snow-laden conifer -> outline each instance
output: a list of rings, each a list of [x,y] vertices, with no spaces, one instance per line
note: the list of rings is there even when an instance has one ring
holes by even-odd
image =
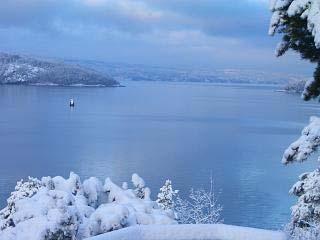
[[[305,89],[302,95],[305,100],[307,100],[320,96],[320,0],[270,0],[270,8],[272,12],[272,15],[270,23],[269,34],[274,36],[277,32],[283,37],[276,49],[276,55],[280,56],[287,52],[290,48],[291,49],[299,53],[303,59],[306,59],[313,63],[317,63],[317,66],[312,80],[305,85]]]
[[[175,200],[178,193],[178,190],[173,190],[171,180],[166,180],[164,186],[161,187],[157,197],[158,197],[156,201],[157,201],[158,205],[164,210],[174,210]]]
[[[143,179],[136,173],[135,172],[132,176],[132,182],[135,188],[134,191],[137,197],[143,199],[145,198],[145,183]]]
[[[296,240],[305,239],[320,239],[320,169],[317,169],[311,172],[305,173],[299,176],[299,181],[293,185],[290,191],[291,194],[295,195],[298,199],[297,203],[291,208],[292,214],[291,222],[288,224],[287,229],[292,239]],[[285,164],[296,162],[302,162],[307,160],[311,154],[318,150],[320,143],[320,118],[311,116],[309,125],[304,128],[299,139],[292,143],[286,150],[281,161]]]

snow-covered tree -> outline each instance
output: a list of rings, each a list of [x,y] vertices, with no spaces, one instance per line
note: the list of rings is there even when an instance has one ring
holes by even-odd
[[[291,49],[299,53],[303,59],[306,59],[313,63],[317,64],[313,80],[307,82],[303,94],[303,98],[306,100],[320,96],[320,0],[270,0],[270,8],[273,13],[270,24],[269,33],[271,35],[278,33],[282,35],[282,40],[278,45],[276,52],[276,56],[281,56],[290,49]]]
[[[158,198],[156,201],[160,207],[164,210],[172,210],[174,209],[175,199],[178,193],[178,190],[173,190],[171,181],[170,180],[166,180],[164,186],[160,188],[160,191],[157,196]]]
[[[213,224],[222,222],[221,216],[222,206],[218,203],[218,199],[214,190],[214,185],[212,177],[210,183],[210,188],[208,191],[204,189],[196,189],[198,190],[191,189],[189,194],[188,199],[183,199],[178,196],[175,209],[179,222],[185,224]]]
[[[135,172],[132,176],[132,182],[135,188],[134,191],[137,197],[143,199],[145,198],[145,184],[144,180],[137,174]]]
[[[317,169],[312,172],[302,174],[299,178],[299,181],[291,188],[290,193],[298,197],[298,202],[291,208],[292,212],[292,217],[291,221],[288,225],[287,228],[293,239],[320,239],[320,169]],[[320,144],[320,118],[315,117],[311,117],[309,125],[304,128],[299,139],[292,143],[286,150],[281,161],[286,164],[297,162],[302,162],[308,159],[309,156],[319,148]],[[308,235],[309,238],[305,237]]]
[[[143,185],[144,189],[144,198],[142,199],[137,197],[134,189],[124,189],[118,186],[107,177],[103,185],[98,179],[93,177],[81,182],[80,177],[72,172],[68,178],[58,177],[45,177],[40,180],[31,178],[26,181],[21,181],[17,183],[15,192],[13,192],[8,200],[8,206],[0,211],[0,240],[22,240],[26,239],[39,240],[80,240],[92,236],[130,226],[140,224],[144,225],[153,224],[172,224],[176,223],[173,216],[159,207],[156,202],[150,199],[150,190]],[[140,177],[136,179],[141,187],[142,181]]]

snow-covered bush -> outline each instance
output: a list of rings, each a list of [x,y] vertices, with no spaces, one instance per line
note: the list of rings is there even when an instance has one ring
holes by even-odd
[[[141,185],[143,179],[139,177],[140,187],[144,189],[144,194],[143,199],[136,196],[136,190],[122,188],[113,183],[108,177],[103,185],[97,178],[91,178],[87,179],[82,183],[78,175],[71,172],[69,178],[65,179],[59,176],[55,177],[45,177],[40,180],[34,178],[30,178],[26,181],[21,181],[17,183],[16,189],[11,195],[8,200],[8,206],[0,211],[0,240],[7,240],[77,240],[122,228],[139,224],[145,225],[150,224],[175,224],[176,222],[172,216],[160,208],[156,202],[150,199],[150,190]],[[134,181],[134,186],[137,187],[137,182]],[[135,174],[133,178],[135,181],[137,175]]]
[[[175,199],[178,193],[178,190],[173,190],[171,180],[166,180],[164,186],[160,188],[160,192],[158,194],[158,199],[156,200],[159,206],[164,210],[173,210],[175,206]]]
[[[222,222],[221,216],[222,206],[218,203],[218,199],[214,190],[214,185],[212,177],[210,183],[210,188],[208,191],[204,189],[196,189],[198,190],[191,189],[189,194],[188,199],[183,199],[179,196],[177,197],[175,210],[178,218],[179,223],[188,224],[213,224]]]
[[[312,172],[302,174],[299,178],[299,181],[291,187],[290,193],[298,197],[298,202],[291,208],[292,216],[291,221],[286,228],[293,239],[320,239],[320,169],[317,169]],[[314,117],[310,117],[310,124],[303,129],[301,137],[289,146],[283,155],[282,162],[285,164],[296,162],[304,162],[311,154],[317,150],[320,144],[320,118]]]
[[[3,219],[5,220],[1,221],[0,222],[0,230],[1,230],[7,227],[15,225],[12,219],[12,215],[16,212],[16,203],[17,201],[25,198],[29,198],[36,194],[42,186],[42,184],[38,179],[29,177],[26,181],[22,180],[18,181],[15,187],[15,191],[11,193],[11,195],[7,200],[7,206],[3,209],[0,212],[0,220]]]

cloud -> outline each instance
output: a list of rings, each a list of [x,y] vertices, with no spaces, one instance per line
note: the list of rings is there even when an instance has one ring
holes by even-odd
[[[119,0],[83,0],[83,3],[89,7],[94,8],[99,8],[107,12],[112,11],[130,19],[134,19],[144,21],[151,21],[160,19],[162,16],[162,12],[160,11],[154,10],[150,8],[145,3],[141,1]]]
[[[114,28],[125,32],[142,33],[162,30],[166,31],[171,30],[198,30],[210,35],[245,37],[253,35],[258,35],[267,31],[262,27],[267,27],[266,21],[269,17],[267,11],[261,5],[262,0],[233,0],[229,1],[215,0],[186,0],[182,1],[176,0],[63,0],[58,1],[54,0],[5,0],[1,3],[0,16],[0,26],[4,27],[18,27],[27,28],[36,31],[49,31],[64,32],[68,26],[76,27],[77,29],[94,26],[106,29]]]
[[[134,61],[138,59],[150,63],[157,60],[162,63],[167,61],[167,57],[178,62],[188,61],[197,63],[202,62],[217,64],[222,61],[238,62],[250,52],[251,56],[245,58],[249,62],[257,62],[258,57],[265,63],[264,55],[268,50],[272,54],[276,39],[271,39],[267,34],[268,25],[270,14],[268,8],[267,0],[125,0],[2,0],[0,11],[0,49],[13,49],[34,52],[75,56],[85,56],[92,55],[100,59],[106,56],[114,58]]]

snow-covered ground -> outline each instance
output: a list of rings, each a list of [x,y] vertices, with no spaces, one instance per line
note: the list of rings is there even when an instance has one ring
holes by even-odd
[[[159,225],[137,226],[126,228],[86,239],[89,240],[285,240],[286,238],[285,234],[281,232],[258,229],[243,227],[220,224],[206,225],[178,225]]]
[[[150,199],[150,190],[146,187],[143,179],[136,174],[132,174],[132,183],[133,189],[129,189],[126,182],[121,187],[112,182],[110,178],[105,179],[104,184],[96,178],[92,177],[82,182],[79,176],[71,172],[69,178],[65,179],[61,176],[51,177],[44,177],[40,180],[35,178],[30,178],[27,180],[18,182],[15,190],[7,200],[8,205],[4,209],[0,210],[0,240],[53,240],[62,239],[67,240],[75,239],[80,240],[85,238],[131,226],[149,224],[153,225],[170,224],[177,224],[174,218],[173,211],[161,209],[156,202]]]
[[[284,234],[278,232],[219,224],[190,224],[186,225],[177,223],[171,203],[171,198],[177,192],[172,189],[170,181],[166,181],[166,188],[161,188],[162,192],[158,196],[158,201],[152,201],[150,197],[150,189],[146,187],[143,179],[137,174],[132,174],[132,190],[126,181],[121,187],[112,182],[110,178],[105,179],[104,184],[94,177],[81,181],[79,176],[71,172],[69,178],[64,178],[60,176],[52,177],[45,177],[41,179],[31,178],[19,181],[7,201],[8,205],[0,211],[0,240],[43,240],[72,239],[111,240],[115,239],[142,240],[186,240],[190,239],[235,240],[280,240],[285,239]],[[214,199],[200,191],[199,193],[210,198],[210,203],[214,205]],[[197,211],[201,210],[201,203],[196,203]],[[164,208],[159,202],[166,203]]]

